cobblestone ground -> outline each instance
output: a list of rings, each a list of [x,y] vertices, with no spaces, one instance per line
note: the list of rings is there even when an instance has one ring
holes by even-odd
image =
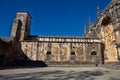
[[[44,68],[18,68],[14,69],[16,68],[12,69],[1,69],[0,72],[0,80],[120,80],[120,70],[112,69],[105,68],[99,67],[46,67]]]

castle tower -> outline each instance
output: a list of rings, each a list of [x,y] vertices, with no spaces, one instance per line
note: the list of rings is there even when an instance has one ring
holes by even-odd
[[[27,37],[28,36],[30,35],[30,31],[31,21],[32,19],[29,13],[27,12],[17,12],[16,15],[16,17],[13,23],[12,32],[11,33],[11,37],[16,38],[18,39],[16,40],[22,41],[20,40],[25,40]]]

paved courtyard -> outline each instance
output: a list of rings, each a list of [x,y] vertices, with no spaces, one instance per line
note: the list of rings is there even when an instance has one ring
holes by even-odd
[[[8,69],[1,69],[0,72],[0,80],[120,80],[120,70],[115,69],[111,69],[99,67],[46,67],[44,68],[24,68]]]

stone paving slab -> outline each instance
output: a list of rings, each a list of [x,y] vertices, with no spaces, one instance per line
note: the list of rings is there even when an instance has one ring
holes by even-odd
[[[0,80],[120,80],[120,70],[111,69],[99,67],[46,67],[44,68],[24,68],[8,69],[0,70]]]

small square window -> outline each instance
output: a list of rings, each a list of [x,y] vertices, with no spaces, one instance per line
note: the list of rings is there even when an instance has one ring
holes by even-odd
[[[71,52],[71,55],[75,55],[75,52]]]
[[[48,50],[47,55],[51,55],[51,51],[49,51]]]

